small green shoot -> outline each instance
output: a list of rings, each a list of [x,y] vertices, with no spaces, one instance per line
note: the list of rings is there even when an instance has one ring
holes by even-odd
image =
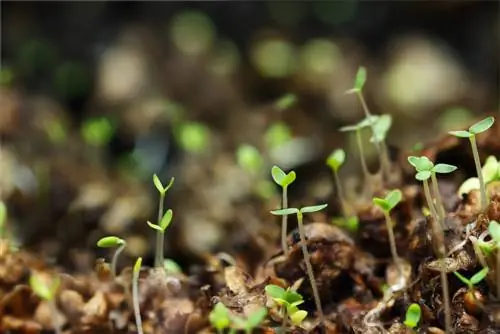
[[[457,272],[453,272],[455,276],[461,280],[468,288],[469,290],[473,290],[475,285],[476,285],[484,279],[487,275],[490,269],[486,267],[481,270],[475,274],[469,279],[468,279],[459,273]]]
[[[292,133],[289,127],[285,123],[281,122],[276,122],[269,127],[266,132],[264,136],[267,149],[270,150],[277,148],[288,142],[292,139]]]
[[[481,169],[481,165],[476,140],[476,135],[486,131],[494,124],[494,117],[490,116],[482,120],[471,126],[468,130],[451,131],[448,133],[459,138],[468,138],[470,142],[473,154],[477,175],[479,179],[480,188],[481,196],[481,207],[483,211],[486,210],[488,203],[487,195],[485,185],[485,183]]]
[[[275,183],[282,187],[282,207],[283,209],[287,208],[288,204],[288,200],[287,191],[289,185],[295,181],[296,177],[296,172],[292,171],[287,174],[280,168],[274,165],[271,170],[272,177]],[[287,215],[282,215],[282,227],[281,240],[282,250],[285,256],[289,255],[288,254],[287,237]]]
[[[7,212],[7,208],[4,202],[0,200],[0,239],[4,238],[6,234],[5,229],[6,231]]]
[[[496,221],[493,220],[489,222],[488,229],[490,235],[496,247],[496,288],[497,298],[500,298],[500,224]]]
[[[419,305],[420,304],[412,303],[408,308],[406,312],[404,323],[407,327],[411,329],[415,329],[418,325],[420,321],[421,317],[421,309]]]
[[[351,216],[346,220],[342,217],[333,218],[332,221],[333,224],[340,227],[345,229],[350,232],[354,234],[356,234],[359,228],[359,218],[356,216]]]
[[[161,254],[158,259],[163,265],[164,261],[163,249],[164,247],[164,235],[166,230],[170,225],[172,221],[173,215],[173,211],[170,209],[168,209],[160,220],[158,224],[154,224],[149,221],[147,221],[148,226],[153,229],[157,231],[157,235],[161,236],[157,239],[156,250],[156,254]]]
[[[253,175],[258,175],[261,171],[264,165],[264,161],[262,156],[258,149],[253,146],[246,144],[242,144],[244,145],[239,146],[236,154],[238,164],[247,172]]]
[[[126,241],[115,236],[108,236],[102,238],[97,242],[97,246],[101,248],[118,248],[115,252],[112,259],[111,268],[112,277],[115,278],[116,276],[116,270],[118,257],[124,249],[126,246]]]
[[[150,227],[156,231],[156,244],[155,259],[154,264],[155,268],[160,268],[163,266],[164,258],[164,233],[166,229],[170,224],[172,217],[173,213],[168,211],[164,213],[164,202],[166,194],[173,185],[175,179],[173,176],[170,180],[167,186],[163,186],[163,185],[158,176],[155,173],[153,176],[153,182],[160,195],[159,200],[158,213],[157,220],[157,224],[153,224],[149,222],[147,222]]]
[[[233,316],[232,321],[237,329],[243,330],[247,334],[253,333],[253,330],[259,327],[264,320],[267,315],[267,310],[265,307],[261,307],[255,311],[251,314],[246,319],[241,317]]]
[[[346,94],[349,94],[362,92],[363,89],[367,79],[367,72],[365,67],[361,66],[360,66],[356,74],[353,88],[349,89],[351,90],[346,91]]]
[[[322,308],[320,297],[317,287],[314,275],[312,266],[310,260],[310,256],[306,244],[305,233],[303,223],[303,213],[311,213],[320,211],[327,207],[327,204],[320,205],[304,207],[300,209],[293,208],[289,208],[278,210],[274,210],[270,212],[274,215],[283,215],[296,214],[297,216],[302,251],[307,272],[312,289],[317,310],[320,320],[323,324],[324,320],[324,314]]]
[[[138,334],[143,334],[142,321],[140,312],[139,301],[139,293],[138,288],[139,274],[141,269],[142,263],[142,259],[140,256],[136,261],[133,268],[132,292],[133,302],[134,313]]]
[[[222,334],[223,333],[225,329],[229,328],[231,321],[229,314],[229,310],[227,309],[225,305],[220,302],[218,302],[210,313],[209,316],[209,320],[212,326],[216,329],[218,333]]]
[[[98,117],[94,118],[90,118],[84,121],[81,128],[81,134],[85,142],[90,145],[100,147],[107,145],[111,139],[115,131],[115,127],[109,119],[105,117]]]
[[[197,154],[201,153],[206,150],[210,145],[210,138],[211,134],[209,128],[201,123],[195,122],[186,122],[179,125],[177,129],[176,134],[177,140],[180,146],[186,151],[190,153]]]
[[[156,188],[160,194],[165,195],[167,192],[172,186],[176,178],[172,177],[169,183],[166,187],[164,187],[156,173],[153,176],[153,182]]]
[[[340,167],[344,164],[346,157],[345,151],[342,149],[336,149],[329,155],[325,163],[329,166],[333,173],[337,190],[337,194],[339,198],[342,215],[347,222],[347,218],[348,220],[345,204],[342,187],[338,173]]]
[[[282,111],[283,111],[290,108],[296,104],[297,100],[297,98],[295,94],[289,93],[284,95],[275,101],[274,106],[277,110]]]
[[[62,332],[61,327],[58,320],[57,315],[58,314],[55,302],[55,297],[60,285],[60,280],[58,276],[52,279],[51,282],[46,282],[39,273],[33,272],[29,279],[29,283],[32,290],[37,296],[46,301],[51,309],[51,313],[52,321],[56,334],[61,334]]]
[[[286,321],[288,317],[294,325],[300,325],[307,315],[307,311],[301,310],[297,307],[304,302],[302,295],[293,290],[289,288],[286,290],[279,286],[270,284],[265,287],[266,294],[272,299],[281,307],[283,320],[282,327],[282,331],[286,331],[287,321]]]

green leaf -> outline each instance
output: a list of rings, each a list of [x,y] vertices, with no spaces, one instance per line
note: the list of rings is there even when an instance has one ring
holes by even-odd
[[[124,244],[125,242],[124,240],[119,238],[115,236],[108,236],[102,238],[97,242],[97,246],[103,248],[108,248],[117,247]]]
[[[300,325],[302,322],[307,316],[307,311],[301,310],[289,315],[290,319],[294,325]]]
[[[159,193],[164,194],[165,192],[165,190],[160,180],[157,175],[158,174],[154,174],[153,177],[153,182],[155,186]]]
[[[289,93],[281,97],[275,102],[275,106],[278,110],[282,111],[291,107],[297,102],[297,98],[295,94]]]
[[[134,273],[138,273],[140,271],[142,264],[142,257],[138,257],[134,265],[133,270]]]
[[[396,189],[397,190],[393,190],[386,195],[385,198],[385,199],[389,205],[390,209],[388,210],[391,210],[401,201],[402,197],[402,193],[400,190]]]
[[[172,177],[169,182],[169,183],[164,189],[165,193],[172,187],[175,180],[175,179],[176,178]]]
[[[283,186],[283,180],[286,176],[285,172],[279,167],[275,165],[274,165],[271,170],[271,174],[273,179],[275,183],[281,186]]]
[[[7,208],[4,202],[2,201],[0,201],[0,237],[2,234],[2,230],[5,224],[5,222],[7,218]]]
[[[498,178],[498,172],[500,168],[500,165],[498,161],[495,156],[489,156],[486,160],[482,168],[482,173],[484,180],[486,184],[491,182]]]
[[[250,145],[244,144],[239,146],[236,153],[238,164],[249,173],[255,174],[259,173],[260,170],[264,164],[263,159],[258,149]]]
[[[373,135],[370,140],[370,142],[375,143],[373,142],[379,143],[384,141],[389,130],[392,124],[392,119],[391,115],[387,114],[382,114],[373,125],[374,134]]]
[[[488,226],[489,233],[492,238],[497,244],[498,245],[500,245],[500,225],[497,221],[491,220]]]
[[[285,297],[284,299],[290,304],[298,305],[303,302],[303,296],[296,292],[297,291],[287,290],[285,293]]]
[[[179,265],[178,263],[171,259],[165,259],[163,263],[163,267],[165,270],[165,271],[167,274],[182,273],[182,269]]]
[[[425,156],[418,157],[416,156],[410,156],[407,158],[409,163],[418,171],[416,172],[431,170],[433,166],[433,164],[431,160]]]
[[[476,285],[484,279],[487,275],[489,271],[489,269],[490,268],[486,267],[484,268],[475,274],[471,277],[470,282],[474,285]]]
[[[412,328],[412,329],[416,327],[420,321],[421,317],[421,309],[419,305],[420,304],[412,303],[408,308],[406,314],[404,323],[407,327]]]
[[[292,133],[289,127],[285,123],[281,122],[278,122],[271,125],[267,130],[265,134],[265,141],[267,149],[270,150],[277,148],[284,144],[288,142],[293,138]]]
[[[331,168],[336,172],[345,161],[345,159],[346,155],[344,150],[342,149],[337,149],[331,153],[327,159],[327,165]]]
[[[209,315],[209,320],[213,327],[219,330],[222,330],[230,326],[229,310],[225,307],[225,305],[220,302],[216,304],[214,308]]]
[[[494,245],[489,242],[485,242],[481,240],[477,240],[477,244],[480,250],[487,256],[491,255],[493,252],[495,247],[494,246]]]
[[[105,117],[98,117],[94,118],[90,118],[84,121],[81,128],[81,134],[85,142],[90,145],[97,146],[104,146],[109,142],[113,135],[115,128],[111,121]]]
[[[387,200],[380,198],[375,197],[374,199],[373,197],[373,203],[379,207],[380,207],[382,211],[387,212],[388,212],[391,210],[390,205],[387,201]]]
[[[264,290],[271,298],[279,298],[285,300],[286,294],[286,290],[281,287],[276,285],[270,284],[271,285],[267,285]]]
[[[457,272],[453,272],[454,275],[458,278],[466,285],[470,288],[474,287],[473,286],[473,284],[468,280],[470,279],[468,279],[459,273]]]
[[[267,309],[264,307],[260,308],[249,315],[246,321],[246,327],[250,329],[258,327],[263,321],[267,315]]]
[[[460,130],[456,131],[449,131],[448,133],[456,137],[463,138],[469,138],[474,135],[473,134],[467,131],[463,130]]]
[[[292,183],[294,182],[296,178],[296,174],[295,171],[290,171],[285,177],[283,181],[283,187],[287,187]]]
[[[161,220],[159,225],[162,230],[165,231],[171,223],[173,215],[173,211],[170,209],[166,211]]]
[[[350,132],[359,130],[359,126],[357,125],[346,125],[348,126],[344,126],[340,128],[339,129],[340,132]]]
[[[357,124],[360,129],[362,129],[368,127],[375,126],[375,125],[381,116],[377,115],[369,115],[371,116],[366,117],[363,119]]]
[[[494,123],[494,117],[490,116],[484,119],[473,125],[469,128],[469,132],[475,135],[483,132],[489,129]]]
[[[195,122],[186,122],[179,125],[176,132],[176,139],[179,144],[185,151],[196,154],[205,151],[209,147],[210,143],[211,135],[210,131],[207,126],[203,124]]]
[[[151,228],[161,232],[164,232],[164,230],[159,226],[150,222],[151,221],[147,221],[147,223],[149,226]]]
[[[433,172],[441,174],[450,173],[456,170],[457,168],[456,166],[448,164],[440,163],[436,165],[432,168],[432,170]]]
[[[31,288],[36,295],[45,300],[49,301],[53,299],[58,288],[60,284],[60,280],[58,277],[52,280],[50,286],[40,278],[38,274],[32,273],[29,279],[29,283]]]
[[[322,205],[310,206],[304,207],[299,210],[303,213],[310,213],[317,212],[322,210],[328,206],[328,204],[320,204]]]
[[[272,210],[270,214],[282,216],[285,215],[297,214],[299,211],[298,209],[294,208],[287,208],[285,209]]]
[[[363,88],[365,84],[367,77],[367,72],[365,67],[361,66],[358,70],[355,79],[354,86],[353,88],[358,91],[361,91]]]
[[[431,174],[431,172],[426,170],[427,171],[422,171],[418,172],[415,176],[416,179],[420,181],[424,181],[430,178]]]

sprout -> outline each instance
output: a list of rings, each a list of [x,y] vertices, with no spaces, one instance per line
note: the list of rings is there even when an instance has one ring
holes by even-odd
[[[313,293],[316,306],[319,316],[321,322],[324,322],[324,315],[322,309],[320,298],[317,288],[315,280],[312,266],[310,260],[310,256],[307,249],[304,229],[303,224],[303,213],[311,213],[315,212],[320,211],[327,207],[327,204],[323,204],[321,205],[305,207],[299,209],[293,208],[289,208],[271,211],[272,214],[281,216],[283,215],[296,214],[297,216],[300,237],[301,239],[301,245],[303,256]]]
[[[497,298],[500,298],[500,225],[497,221],[491,220],[488,226],[488,230],[491,237],[496,247],[496,278]]]
[[[132,292],[133,301],[134,315],[135,317],[138,334],[142,334],[143,332],[142,323],[139,304],[139,298],[138,285],[139,275],[141,268],[142,263],[142,259],[140,256],[136,261],[133,269]]]
[[[210,313],[209,316],[209,320],[212,326],[216,329],[218,333],[222,334],[223,333],[225,329],[229,327],[231,321],[229,315],[229,311],[225,306],[225,305],[220,302],[218,302]]]
[[[173,211],[170,209],[168,209],[160,220],[158,224],[154,224],[148,221],[147,222],[148,226],[153,229],[157,231],[157,237],[158,235],[156,246],[156,255],[159,255],[158,261],[163,265],[164,261],[164,256],[163,252],[164,244],[164,236],[166,229],[170,226],[173,216]],[[157,268],[162,266],[155,265]]]
[[[112,277],[115,278],[116,276],[116,269],[118,256],[119,256],[126,246],[126,241],[115,236],[107,236],[109,237],[104,237],[100,239],[97,243],[97,246],[101,248],[114,248],[118,247],[118,248],[113,256],[111,265],[111,269]]]
[[[297,101],[297,97],[295,94],[289,93],[284,95],[275,101],[274,106],[274,107],[280,111],[283,111],[290,108],[295,105]]]
[[[484,119],[473,125],[468,130],[452,131],[448,133],[459,138],[468,138],[470,142],[472,150],[477,173],[479,180],[481,195],[481,205],[482,211],[486,209],[488,203],[486,190],[482,172],[481,171],[481,167],[479,155],[476,140],[476,135],[486,131],[493,125],[494,121],[494,117],[491,116]]]
[[[341,218],[335,218],[331,220],[333,224],[345,229],[352,233],[357,233],[357,232],[359,228],[359,218],[356,216],[350,216],[346,221],[343,217]]]
[[[165,270],[166,274],[175,274],[182,273],[182,269],[179,265],[178,263],[171,259],[166,259],[165,258],[163,267]]]
[[[0,239],[4,237],[6,235],[5,231],[6,227],[7,213],[7,208],[4,202],[0,200]]]
[[[326,162],[333,172],[334,177],[341,208],[342,214],[345,220],[347,221],[347,215],[345,207],[345,201],[343,196],[342,187],[340,181],[338,173],[339,168],[342,166],[345,161],[346,155],[344,149],[337,149],[330,154],[327,159]]]
[[[267,309],[264,307],[260,307],[246,318],[247,319],[235,316],[231,318],[233,322],[237,328],[243,330],[247,334],[251,334],[255,328],[259,327],[267,315]]]
[[[113,135],[115,130],[114,126],[108,118],[104,117],[98,117],[96,118],[90,118],[84,121],[81,128],[81,133],[84,140],[87,144],[94,146],[101,147],[107,145]]]
[[[281,308],[283,314],[282,315],[283,322],[282,323],[282,331],[286,331],[287,323],[288,317],[294,325],[300,325],[307,315],[307,311],[301,310],[297,307],[304,302],[303,297],[297,292],[289,288],[286,290],[279,286],[270,284],[265,287],[265,291],[269,297],[271,297]]]
[[[200,123],[194,122],[187,122],[180,125],[176,132],[177,136],[177,140],[182,148],[186,151],[195,154],[200,153],[204,151],[209,147],[210,143],[210,130],[204,125]]]
[[[257,175],[261,170],[264,164],[264,161],[258,149],[250,145],[244,144],[239,146],[236,154],[238,163],[244,170],[253,175]]]
[[[243,330],[247,334],[251,334],[255,328],[256,328],[260,325],[267,315],[267,311],[265,307],[260,307],[246,318],[247,319],[235,316],[232,316],[226,306],[219,301],[209,315],[209,320],[211,324],[217,331],[217,333],[223,333],[225,329],[230,328],[232,329],[228,333],[235,333],[237,329]]]
[[[491,182],[498,180],[500,180],[500,164],[497,159],[497,158],[493,156],[489,156],[486,160],[481,170],[485,186]],[[461,196],[465,194],[468,194],[471,190],[476,189],[480,189],[480,182],[478,177],[473,177],[464,181],[458,190],[458,195]]]
[[[383,198],[373,198],[374,204],[378,206],[383,212],[385,217],[387,230],[388,231],[390,247],[393,260],[397,267],[401,278],[404,272],[401,267],[401,263],[397,253],[396,243],[393,228],[393,223],[390,214],[391,211],[398,205],[402,198],[402,194],[400,190],[392,190]]]
[[[60,285],[60,280],[57,276],[48,284],[40,275],[34,272],[30,275],[29,282],[31,288],[36,295],[47,302],[51,310],[52,321],[54,328],[56,334],[62,333],[61,327],[58,320],[57,316],[58,314],[55,302],[55,297]]]
[[[288,205],[287,190],[289,185],[295,181],[296,177],[296,172],[292,171],[287,174],[277,166],[273,166],[271,171],[272,177],[275,183],[282,187],[282,209],[286,209]],[[281,240],[282,250],[286,257],[288,255],[287,238],[287,215],[282,215],[282,229]]]
[[[475,286],[485,278],[489,272],[489,268],[487,266],[475,274],[469,279],[457,272],[453,272],[456,277],[464,283],[467,287],[467,291],[464,297],[464,303],[466,303],[466,306],[473,307],[478,307],[482,308],[483,306],[481,302],[476,298],[475,290]]]
[[[152,224],[148,222],[149,226],[157,231],[156,238],[156,248],[154,266],[159,269],[163,264],[164,256],[163,252],[164,244],[164,231],[168,225],[170,221],[166,224],[165,228],[162,228],[162,220],[168,218],[168,214],[164,213],[164,202],[165,196],[168,191],[173,185],[175,179],[173,176],[170,181],[166,187],[164,187],[159,178],[155,173],[153,176],[153,182],[160,195],[159,202],[158,212],[157,225]],[[170,220],[171,220],[172,213],[170,213]],[[165,226],[166,219],[163,224]]]
[[[274,149],[290,141],[292,137],[292,134],[288,126],[282,122],[277,122],[270,126],[267,130],[265,136],[265,140],[267,149],[270,150]]]
[[[420,321],[421,317],[421,309],[419,305],[420,304],[412,303],[408,308],[406,312],[404,323],[408,328],[413,329],[417,326]]]

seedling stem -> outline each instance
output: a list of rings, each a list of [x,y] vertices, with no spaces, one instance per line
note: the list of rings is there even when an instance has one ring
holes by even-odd
[[[432,186],[436,201],[435,206],[439,219],[439,221],[444,223],[445,216],[445,212],[443,203],[440,194],[437,180],[436,173],[432,171],[431,178]]]
[[[155,267],[157,268],[162,266],[163,264],[164,256],[163,252],[164,248],[164,234],[162,231],[158,230],[156,232],[156,242],[155,263]],[[158,217],[157,221],[158,225],[159,225],[163,215],[164,207],[164,201],[166,192],[160,192],[159,206],[158,213]]]
[[[483,211],[486,210],[488,204],[487,193],[486,191],[484,179],[482,171],[481,166],[478,150],[476,141],[475,136],[470,136],[469,139],[472,148],[475,165],[480,184],[481,190],[481,207]]]
[[[140,311],[139,302],[139,298],[138,285],[139,275],[142,263],[142,259],[140,256],[136,261],[133,272],[132,290],[134,313],[138,334],[143,334],[142,321]]]

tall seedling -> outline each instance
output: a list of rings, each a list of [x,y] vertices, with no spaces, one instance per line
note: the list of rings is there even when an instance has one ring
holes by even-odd
[[[300,209],[295,208],[291,208],[276,210],[271,211],[272,214],[281,216],[283,215],[296,214],[297,216],[302,251],[307,272],[309,278],[313,293],[316,306],[320,320],[324,323],[324,315],[321,304],[320,296],[317,287],[314,275],[312,266],[310,260],[310,256],[307,248],[303,223],[303,214],[316,212],[322,210],[327,207],[327,203],[322,205],[304,207]]]
[[[286,209],[288,205],[287,191],[288,187],[296,178],[296,174],[293,170],[287,174],[277,166],[273,166],[271,171],[272,177],[275,183],[282,187],[282,209]],[[286,257],[288,255],[287,236],[287,215],[282,215],[282,227],[281,240],[282,250]]]
[[[134,313],[138,334],[143,334],[142,321],[140,312],[139,301],[139,295],[138,284],[140,271],[142,263],[142,259],[140,256],[136,261],[133,268],[132,291],[133,303]]]
[[[176,178],[172,177],[168,185],[164,187],[156,174],[153,174],[153,182],[160,195],[158,211],[157,225],[154,225],[155,227],[152,227],[152,224],[148,223],[151,227],[157,230],[156,239],[156,249],[154,265],[155,267],[159,268],[163,266],[164,254],[163,255],[164,235],[164,229],[161,228],[162,225],[161,223],[164,218],[164,202],[165,196],[167,192],[172,186]]]

